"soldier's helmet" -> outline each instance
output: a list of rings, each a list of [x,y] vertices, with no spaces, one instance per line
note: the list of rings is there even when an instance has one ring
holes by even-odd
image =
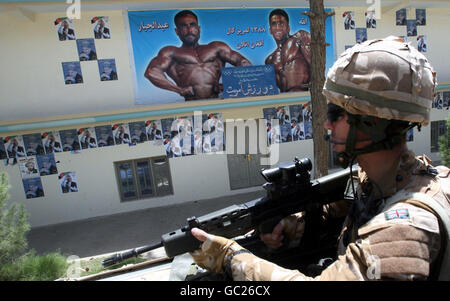
[[[372,40],[364,42],[346,50],[329,70],[323,90],[323,93],[329,101],[341,107],[351,114],[372,116],[392,120],[401,120],[425,125],[429,123],[431,109],[436,87],[436,74],[424,55],[398,37],[391,36],[384,39]]]

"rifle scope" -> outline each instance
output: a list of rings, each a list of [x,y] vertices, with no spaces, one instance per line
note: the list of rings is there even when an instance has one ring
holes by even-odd
[[[288,162],[280,163],[277,167],[260,171],[265,180],[272,183],[290,179],[296,179],[295,174],[302,174],[307,173],[312,170],[312,161],[308,158],[299,159],[296,157],[292,162]]]

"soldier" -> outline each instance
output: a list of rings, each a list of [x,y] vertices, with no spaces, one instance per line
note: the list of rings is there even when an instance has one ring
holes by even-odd
[[[427,125],[430,120],[429,113],[436,86],[435,73],[426,58],[414,48],[394,36],[379,40],[372,40],[356,45],[342,54],[328,73],[323,92],[328,101],[328,119],[325,126],[331,132],[330,139],[343,167],[350,165],[356,160],[359,165],[358,185],[352,189],[354,197],[339,239],[337,259],[314,278],[306,276],[299,271],[286,269],[255,256],[235,242],[194,228],[191,233],[203,243],[201,249],[191,254],[198,265],[216,272],[226,271],[236,280],[402,280],[435,279],[450,280],[449,254],[450,206],[449,197],[450,169],[444,166],[433,167],[428,156],[416,156],[406,147],[406,132],[415,126]],[[275,227],[279,233],[285,230],[284,235],[289,236],[287,232],[302,233],[303,227],[294,225],[303,219],[299,215],[293,217],[294,223],[284,222]]]
[[[219,82],[221,74],[221,69],[228,63],[237,66],[251,65],[250,61],[224,43],[219,41],[214,41],[206,45],[200,45],[198,42],[200,38],[200,28],[197,17],[192,11],[186,10],[180,12],[175,16],[174,20],[176,27],[175,31],[182,42],[182,47],[168,46],[161,49],[156,57],[151,60],[145,72],[145,77],[156,86],[160,88],[175,92],[184,97],[186,101],[192,100],[212,98],[217,98],[220,91]],[[175,83],[175,84],[166,77],[166,73]]]
[[[310,62],[311,58],[310,45],[310,34],[304,30],[300,30],[293,35],[290,35],[289,16],[283,9],[274,9],[269,16],[269,20],[270,32],[274,39],[277,45],[277,49],[266,58],[265,64],[274,64],[277,85],[281,92],[290,92],[307,90],[310,77]]]

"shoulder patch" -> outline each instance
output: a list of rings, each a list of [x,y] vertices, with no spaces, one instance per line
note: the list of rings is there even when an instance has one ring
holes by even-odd
[[[410,219],[410,217],[408,209],[404,208],[400,208],[402,209],[398,209],[390,210],[384,213],[385,217],[386,220],[401,219]]]

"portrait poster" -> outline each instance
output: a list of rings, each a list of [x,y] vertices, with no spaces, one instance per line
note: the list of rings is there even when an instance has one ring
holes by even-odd
[[[90,127],[88,128],[82,128],[78,129],[78,138],[80,143],[81,149],[87,149],[96,148],[97,146],[97,140],[96,136],[95,129],[94,127]]]
[[[439,105],[441,109],[443,104],[443,99],[442,92],[436,92],[434,99],[433,98],[432,108],[439,108]]]
[[[62,194],[74,192],[78,192],[78,184],[76,174],[76,173],[72,171],[70,172],[66,172],[60,173],[58,177],[61,189]]]
[[[4,143],[4,138],[2,137],[0,137],[0,160],[6,159],[8,158],[7,156],[6,149]]]
[[[145,123],[148,140],[154,143],[154,145],[162,145],[163,137],[163,132],[161,122],[161,120],[147,120]]]
[[[442,106],[439,108],[449,110],[450,102],[450,91],[447,91],[442,93],[443,97]]]
[[[8,158],[14,160],[10,163],[17,163],[16,159],[22,157],[26,157],[25,146],[24,147],[23,137],[19,135],[20,136],[9,136],[5,137],[4,141],[4,145],[7,153]]]
[[[96,16],[91,19],[92,29],[94,34],[94,38],[97,39],[110,39],[111,37],[111,31],[109,17],[107,16]]]
[[[59,41],[76,40],[75,30],[74,27],[73,20],[68,18],[69,17],[60,17],[55,20],[54,23]]]
[[[365,14],[366,24],[366,28],[376,28],[377,26],[375,14],[375,11],[366,11]]]
[[[77,39],[76,41],[79,59],[81,61],[88,61],[97,60],[97,56],[94,39]]]
[[[405,8],[401,9],[396,11],[396,25],[401,26],[407,25],[406,24],[406,20],[407,13]]]
[[[38,155],[36,156],[37,164],[40,176],[44,176],[56,174],[58,173],[55,158],[53,153],[49,153],[49,154],[42,155]]]
[[[420,35],[416,38],[417,40],[417,50],[420,52],[427,52],[428,50],[428,46],[427,39],[425,35]]]
[[[95,128],[95,132],[97,140],[97,146],[100,147],[112,146],[115,145],[111,126],[109,125],[103,125],[101,126],[96,126]]]
[[[98,60],[98,63],[100,78],[101,81],[107,81],[118,80],[117,70],[115,62],[115,59],[102,59]]]
[[[354,11],[345,11],[342,16],[343,16],[344,29],[347,30],[351,30],[356,28],[354,15]]]
[[[407,20],[406,24],[407,32],[407,36],[417,36],[417,27],[416,20]]]
[[[223,88],[220,68],[245,66],[249,63],[253,66],[264,65],[273,61],[278,47],[275,37],[279,39],[287,34],[291,40],[298,41],[296,50],[299,54],[294,70],[303,76],[297,76],[297,81],[308,82],[310,78],[310,53],[308,45],[310,41],[309,26],[309,18],[301,13],[310,10],[306,8],[282,8],[289,19],[289,32],[270,31],[269,15],[275,8],[254,8],[250,9],[205,9],[191,10],[196,16],[196,32],[188,34],[176,28],[173,18],[182,10],[127,11],[130,39],[130,56],[135,94],[135,104],[148,105],[220,98]],[[331,44],[326,49],[326,72],[334,62],[333,23],[331,18],[326,18],[326,43]],[[184,42],[202,46],[205,56],[197,58],[180,48]],[[293,77],[289,77],[293,81],[276,81],[281,93],[298,91],[299,87]],[[178,56],[196,63],[194,64],[172,63],[164,59]],[[207,55],[216,64],[204,64]],[[217,49],[226,50],[226,54],[221,56],[217,55]],[[279,71],[281,66],[274,68]],[[228,55],[233,53],[233,59]],[[276,63],[283,64],[287,62]]]
[[[169,118],[171,117],[167,118],[161,119],[161,125],[163,137],[163,145],[165,149],[167,157],[171,158],[172,156],[173,158],[172,145],[172,138],[176,136],[177,133],[172,131],[172,123],[174,123],[175,119],[176,118]]]
[[[304,140],[305,138],[305,129],[303,119],[303,105],[291,105],[289,106],[291,126],[291,131],[292,141]]]
[[[18,164],[20,172],[22,179],[34,178],[40,176],[37,165],[36,158],[35,156],[28,156],[30,157],[23,158],[19,158],[18,160]]]
[[[129,129],[131,137],[131,143],[142,143],[148,140],[147,134],[146,133],[146,129],[145,122],[143,121],[139,121],[137,122],[133,122],[129,123]]]
[[[32,177],[34,178],[30,178],[22,179],[22,181],[25,193],[27,199],[43,197],[45,196],[44,193],[42,182],[40,177]]]
[[[63,71],[64,81],[66,85],[83,83],[83,77],[82,75],[80,62],[76,61],[74,62],[62,62],[62,67]]]
[[[45,152],[40,133],[32,133],[34,134],[29,134],[23,135],[24,146],[25,146],[27,156],[31,156],[45,154]]]
[[[311,102],[309,102],[303,105],[303,119],[305,134],[305,139],[312,139],[313,137],[312,117],[312,111]]]
[[[203,153],[213,153],[220,152],[224,150],[224,124],[222,118],[222,113],[211,113],[209,114],[202,114],[202,123],[203,145]]]
[[[367,32],[367,28],[356,28],[355,31],[356,39],[356,43],[362,43],[368,40]]]
[[[128,144],[131,143],[129,127],[128,123],[120,123],[118,124],[114,124],[112,127],[112,132],[114,139],[116,145],[124,144]]]
[[[63,150],[60,135],[58,131],[46,131],[48,132],[43,132],[41,135],[41,140],[43,145],[45,149],[45,153],[48,154],[58,152],[62,152]]]
[[[171,143],[172,153],[174,157],[187,156],[193,154],[193,134],[192,136],[193,130],[193,116],[181,116],[183,117],[178,117],[173,120],[171,130],[172,136]]]
[[[416,14],[416,22],[417,26],[425,26],[426,24],[426,9],[417,9],[415,10]]]
[[[78,134],[76,129],[71,129],[67,130],[63,130],[59,131],[60,136],[62,145],[63,152],[74,151],[78,151],[81,149],[79,141]]]

